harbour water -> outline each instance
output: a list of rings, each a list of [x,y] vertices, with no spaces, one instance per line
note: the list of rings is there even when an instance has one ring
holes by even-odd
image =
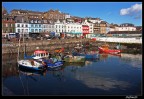
[[[100,54],[100,59],[96,60],[88,60],[82,63],[65,63],[61,68],[51,69],[46,70],[48,71],[33,73],[24,71],[19,69],[16,62],[16,54],[10,55],[4,55],[2,58],[2,95],[6,96],[7,95],[13,95],[17,96],[22,95],[30,95],[28,96],[35,95],[68,95],[94,95],[98,96],[105,95],[135,95],[137,96],[142,94],[142,55],[140,54],[130,54],[122,53],[122,57],[105,54]]]

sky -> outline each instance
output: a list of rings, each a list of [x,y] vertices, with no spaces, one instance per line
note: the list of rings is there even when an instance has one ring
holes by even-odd
[[[51,10],[49,9],[58,10],[64,13],[68,13],[72,16],[87,17],[99,18],[109,23],[119,24],[119,25],[123,23],[131,23],[135,25],[136,26],[142,26],[142,2],[2,2],[2,6],[5,7],[9,14],[11,10],[16,9],[28,10],[45,12]]]

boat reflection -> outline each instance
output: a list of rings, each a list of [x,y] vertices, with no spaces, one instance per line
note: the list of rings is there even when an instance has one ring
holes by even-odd
[[[41,71],[36,71],[25,69],[19,67],[18,70],[18,72],[26,75],[45,75],[46,71],[47,70]]]
[[[78,66],[82,67],[85,66],[85,62],[65,62],[63,66],[65,67],[68,66]]]
[[[37,79],[41,76],[45,75],[46,74],[46,70],[44,71],[37,71],[27,70],[19,67],[18,69],[19,77],[20,81],[22,86],[23,92],[22,94],[26,95],[30,95],[30,92],[29,87],[31,87],[31,81],[37,82],[39,79]]]
[[[64,66],[60,66],[60,67],[51,68],[47,68],[47,72],[48,76],[49,74],[53,76],[55,78],[60,81],[64,81],[65,80],[64,73],[64,69],[65,67]]]

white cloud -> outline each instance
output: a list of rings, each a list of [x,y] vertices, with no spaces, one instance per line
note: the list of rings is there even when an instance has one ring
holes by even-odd
[[[142,10],[142,4],[137,4],[133,5],[129,8],[124,8],[120,10],[120,15],[124,15],[137,16],[137,14],[140,14]]]

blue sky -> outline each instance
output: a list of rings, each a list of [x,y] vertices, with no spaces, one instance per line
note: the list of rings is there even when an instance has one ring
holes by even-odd
[[[142,2],[2,2],[2,6],[6,8],[9,14],[11,10],[16,9],[31,10],[36,11],[40,11],[44,12],[49,10],[51,9],[55,9],[53,10],[59,9],[61,12],[68,13],[73,16],[77,16],[84,17],[88,16],[96,18],[96,17],[100,18],[109,23],[121,24],[124,23],[131,23],[135,25],[136,26],[142,26]]]

